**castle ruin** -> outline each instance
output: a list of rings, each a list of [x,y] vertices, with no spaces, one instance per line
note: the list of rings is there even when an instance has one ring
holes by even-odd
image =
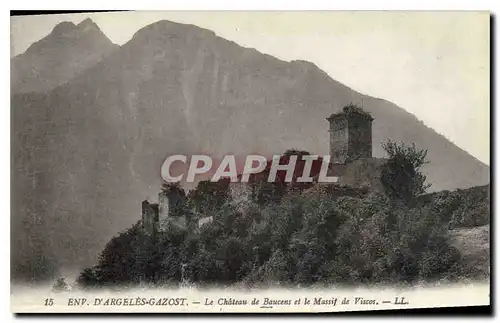
[[[329,133],[330,131],[330,162],[334,164],[345,164],[363,158],[372,158],[372,123],[373,119],[370,114],[351,104],[343,108],[342,112],[333,114],[327,118],[330,124]]]
[[[383,161],[384,160],[372,157],[372,123],[374,119],[371,115],[355,105],[350,104],[344,107],[341,112],[333,114],[325,120],[329,120],[330,146],[330,164],[327,176],[337,176],[339,181],[332,185],[340,185],[354,188],[368,186],[375,190],[382,190],[378,174]],[[157,232],[165,229],[164,225],[173,224],[179,227],[186,228],[187,224],[186,217],[183,212],[190,212],[200,215],[199,209],[187,210],[183,208],[186,198],[183,189],[175,185],[171,185],[162,189],[158,196],[158,204],[142,201],[142,223],[144,231],[153,237]],[[238,204],[242,202],[255,200],[254,186],[247,183],[230,183],[229,187],[231,197],[234,203]],[[214,220],[212,214],[203,214],[195,225],[199,227]],[[317,183],[317,177],[314,182]]]
[[[146,200],[142,202],[142,226],[144,231],[151,236],[154,236],[156,232],[163,231],[168,224],[172,224],[181,227],[186,227],[186,217],[182,214],[185,197],[184,191],[180,187],[174,186],[163,187],[165,188],[158,194],[158,203],[150,203]]]

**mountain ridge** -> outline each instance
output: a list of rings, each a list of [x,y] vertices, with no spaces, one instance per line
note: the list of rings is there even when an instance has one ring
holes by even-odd
[[[393,103],[383,98],[369,95],[354,89],[336,80],[313,62],[301,59],[296,59],[289,61],[283,60],[258,50],[254,48],[242,46],[235,42],[224,38],[211,30],[191,24],[181,23],[163,19],[165,20],[160,20],[142,28],[135,32],[131,39],[141,32],[145,32],[149,28],[159,25],[163,25],[164,28],[169,28],[164,25],[174,26],[182,26],[187,27],[205,32],[225,41],[232,43],[241,48],[255,51],[261,54],[285,63],[298,64],[303,64],[315,68],[329,77],[334,81],[338,83],[352,91],[364,96],[369,96],[374,99],[378,99],[391,104]],[[488,167],[489,166],[476,157],[472,155],[467,151],[459,146],[450,138],[428,125],[422,120],[415,115],[403,109],[406,112],[414,116],[422,124],[429,129],[444,137],[448,141],[452,143],[458,148],[475,159],[479,162]],[[68,24],[76,28],[80,26],[90,25],[94,27],[100,32],[102,32],[98,25],[90,18],[86,18],[77,24],[68,21],[64,21],[58,24],[53,28],[52,33],[63,25]],[[27,51],[35,44],[39,42],[35,42],[29,47]],[[22,54],[14,56],[16,57],[22,55]]]

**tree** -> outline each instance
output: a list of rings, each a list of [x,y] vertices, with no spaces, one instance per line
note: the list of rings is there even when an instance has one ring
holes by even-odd
[[[208,180],[200,181],[195,189],[190,191],[187,197],[189,206],[195,209],[199,213],[205,214],[205,215],[218,210],[228,200],[230,195],[229,188],[229,181],[222,179],[217,182],[212,182]]]
[[[164,181],[161,186],[161,191],[164,192],[170,193],[171,192],[178,192],[180,195],[185,196],[185,193],[179,183],[175,182],[172,182],[174,183]]]
[[[99,274],[96,267],[92,267],[90,268],[85,268],[81,274],[78,277],[76,282],[78,287],[85,289],[94,287],[98,287],[100,282],[99,279]]]
[[[414,144],[407,146],[403,143],[398,143],[387,140],[382,146],[388,155],[388,161],[382,166],[381,179],[386,195],[392,199],[400,200],[407,204],[411,203],[416,197],[424,193],[431,185],[426,183],[426,176],[419,170],[426,162],[427,150],[421,150],[416,148]]]
[[[95,277],[90,276],[92,279],[82,279],[82,282],[86,281],[91,283],[97,280],[101,283],[107,285],[113,285],[138,281],[143,277],[136,276],[136,273],[143,272],[142,268],[137,268],[137,261],[136,251],[137,247],[134,247],[134,242],[138,239],[141,234],[140,228],[140,224],[136,223],[134,226],[112,238],[106,245],[99,257],[99,261],[95,273],[99,275]],[[147,239],[139,239],[141,243],[146,243]],[[90,271],[85,274],[89,278]]]

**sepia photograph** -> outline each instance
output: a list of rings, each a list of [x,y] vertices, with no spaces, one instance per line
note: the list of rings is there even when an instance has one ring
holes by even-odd
[[[490,305],[490,109],[490,41],[491,13],[484,11],[123,11],[16,15],[10,16],[10,193],[10,298],[12,313],[230,313],[306,313],[368,311]]]

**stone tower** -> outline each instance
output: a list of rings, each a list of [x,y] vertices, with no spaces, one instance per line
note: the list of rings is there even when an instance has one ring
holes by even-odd
[[[158,228],[159,215],[159,211],[158,204],[150,203],[145,199],[142,203],[142,226],[144,231],[149,235],[154,237],[156,232]]]
[[[372,123],[373,119],[370,114],[364,111],[360,108],[351,104],[343,108],[342,112],[333,114],[327,119],[330,124],[329,133],[330,131],[330,153],[331,157],[330,162],[336,164],[344,164],[360,158],[368,158],[372,157]]]

